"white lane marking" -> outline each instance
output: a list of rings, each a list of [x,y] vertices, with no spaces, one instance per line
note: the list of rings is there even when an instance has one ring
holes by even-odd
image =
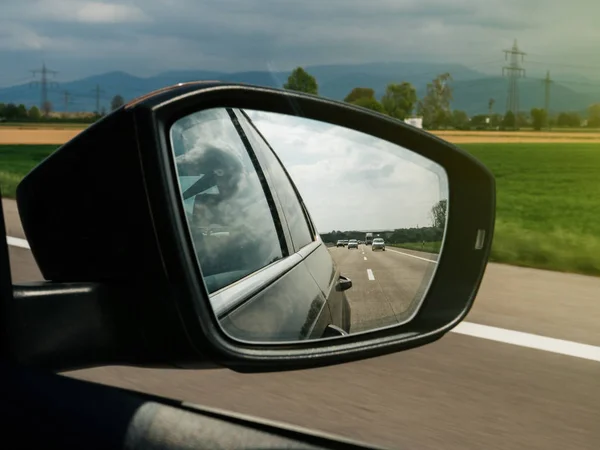
[[[529,348],[570,356],[600,362],[600,347],[527,333],[467,322],[462,322],[450,331],[457,333],[504,343]]]
[[[513,345],[534,349],[600,362],[600,347],[527,333],[467,322],[462,322],[450,331],[452,332],[478,338],[486,339]],[[7,245],[23,248],[30,249],[28,242],[24,239],[7,236]],[[367,273],[369,280],[375,280],[373,273],[371,269],[367,269]],[[421,259],[423,258],[401,252],[396,252]],[[437,261],[425,260],[435,263]]]
[[[432,263],[437,263],[437,261],[426,258],[421,257],[407,253],[396,250],[393,250],[388,248],[387,250],[393,252],[407,256],[425,261]]]
[[[17,238],[15,237],[7,236],[7,245],[21,248],[30,249],[29,242],[25,239]]]
[[[367,261],[367,257],[365,255],[364,260]]]

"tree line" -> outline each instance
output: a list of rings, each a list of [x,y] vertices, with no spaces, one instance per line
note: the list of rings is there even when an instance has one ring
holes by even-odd
[[[428,84],[426,94],[423,98],[418,99],[415,87],[410,82],[390,83],[386,86],[385,93],[377,100],[374,89],[367,87],[356,87],[345,97],[344,101],[351,104],[373,110],[401,120],[411,117],[415,114],[423,118],[423,125],[428,128],[440,127],[447,123],[451,114],[450,103],[452,99],[452,90],[450,86],[452,78],[448,72],[439,75]],[[284,89],[318,95],[318,84],[316,78],[301,67],[297,67],[292,72],[284,85]]]
[[[374,233],[375,237],[380,236],[384,238],[387,243],[394,244],[429,242],[438,242],[442,240],[446,223],[448,202],[446,198],[434,203],[430,210],[430,226],[420,227],[403,228],[391,230],[385,230]],[[325,242],[335,243],[339,240],[347,240],[351,239],[364,240],[366,232],[357,230],[347,231],[334,230],[328,233],[320,233],[321,239]]]
[[[0,101],[0,121],[11,122],[57,122],[80,123],[91,123],[106,115],[106,110],[102,108],[100,111],[94,111],[90,116],[74,116],[64,112],[61,116],[51,115],[53,108],[51,102],[46,102],[43,111],[35,105],[28,109],[24,104],[4,103]],[[124,98],[120,95],[115,95],[112,99],[110,104],[111,110],[115,110],[125,104]]]
[[[427,129],[440,129],[449,128],[463,130],[515,129],[526,127],[538,130],[550,127],[580,127],[585,126],[595,128],[600,127],[600,103],[589,105],[587,112],[587,124],[578,112],[562,112],[551,116],[542,108],[533,108],[528,112],[523,111],[516,114],[510,111],[503,115],[493,112],[494,98],[487,99],[488,113],[469,116],[465,111],[452,109],[453,92],[451,84],[453,80],[450,73],[441,73],[427,84],[425,95],[420,100],[413,85],[409,82],[389,83],[381,97],[377,99],[374,89],[367,87],[357,87],[352,89],[345,98],[345,102],[382,113],[401,120],[417,115],[423,119],[423,127]],[[284,85],[284,89],[319,95],[317,79],[301,67],[296,67]]]
[[[438,242],[442,240],[443,236],[443,230],[435,227],[422,227],[418,228],[415,227],[411,228],[406,228],[382,231],[374,233],[374,237],[381,236],[387,244],[421,243],[422,242]],[[335,243],[339,240],[346,240],[355,239],[364,241],[365,237],[365,232],[357,231],[334,231],[327,233],[321,233],[320,235],[323,242]]]

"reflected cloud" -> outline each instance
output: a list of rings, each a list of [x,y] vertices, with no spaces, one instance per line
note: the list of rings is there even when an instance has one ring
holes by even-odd
[[[273,113],[245,110],[248,115],[282,160],[297,186],[320,231],[353,229],[406,228],[431,225],[430,211],[433,205],[443,198],[447,198],[447,177],[442,167],[424,157],[389,142],[349,129],[308,119]]]

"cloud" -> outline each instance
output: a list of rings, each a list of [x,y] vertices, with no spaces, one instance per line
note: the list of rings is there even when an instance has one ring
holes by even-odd
[[[45,22],[55,22],[62,23],[77,22],[91,24],[101,24],[147,22],[151,21],[149,16],[138,6],[120,4],[116,2],[73,0],[40,0],[27,2],[23,1],[18,4],[9,0],[4,11],[5,17],[34,23]]]
[[[262,112],[246,111],[261,132],[281,159],[298,188],[320,232],[335,230],[397,228],[423,226],[429,225],[429,211],[434,204],[447,195],[447,180],[443,168],[413,152],[390,143],[356,131],[307,119]],[[435,171],[431,170],[433,165],[437,166]]]
[[[516,37],[525,51],[542,56],[550,63],[600,65],[600,56],[594,47],[600,39],[600,31],[595,18],[600,15],[600,2],[581,0],[566,2],[555,0],[502,1],[479,0],[375,0],[366,3],[362,0],[307,0],[301,1],[259,0],[137,0],[121,1],[46,0],[3,0],[0,25],[4,38],[0,47],[4,76],[13,77],[28,69],[42,51],[49,65],[58,60],[67,67],[69,58],[80,63],[70,65],[68,74],[60,67],[54,67],[67,78],[92,74],[85,72],[102,66],[105,71],[124,69],[139,74],[177,69],[245,70],[288,69],[298,65],[396,60],[443,61],[477,64],[495,57],[498,61],[497,71],[503,58],[502,49],[509,47]],[[16,62],[8,59],[16,51],[24,52]]]

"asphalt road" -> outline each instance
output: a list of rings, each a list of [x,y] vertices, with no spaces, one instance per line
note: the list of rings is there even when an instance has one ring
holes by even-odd
[[[437,255],[387,247],[386,251],[377,250],[373,251],[370,246],[360,245],[358,249],[349,249],[345,247],[329,247],[330,253],[339,266],[341,273],[353,280],[353,287],[346,292],[351,308],[352,314],[351,333],[370,330],[407,321],[418,308],[427,290],[428,285],[435,271]]]
[[[70,372],[69,376],[166,396],[319,429],[398,449],[600,449],[600,362],[525,347],[456,333],[451,333],[434,344],[402,353],[339,366],[278,374],[243,375],[226,370],[200,371],[163,370],[112,367]],[[600,346],[600,279],[596,278],[490,264],[474,308],[467,318],[468,322]],[[393,287],[386,282],[401,265],[416,264],[417,258],[385,251],[375,255],[365,252],[371,267],[359,266],[360,260],[347,265],[349,271],[357,271],[352,281],[364,274],[368,286],[384,296]],[[40,274],[28,250],[10,247],[13,278],[14,282],[39,280]],[[7,202],[9,236],[23,237],[13,203]],[[340,248],[335,258],[356,258]],[[375,279],[368,280],[366,268],[371,268]]]

